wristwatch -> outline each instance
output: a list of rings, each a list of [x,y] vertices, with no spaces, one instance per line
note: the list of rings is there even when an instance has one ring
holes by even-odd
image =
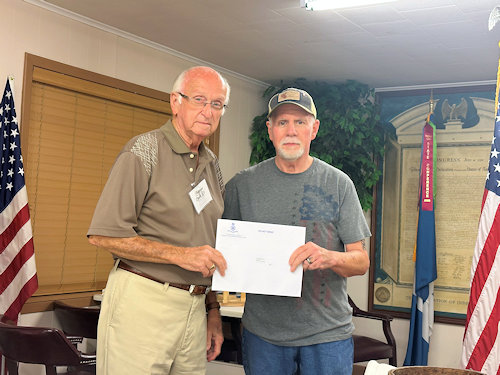
[[[220,309],[220,305],[219,302],[215,301],[216,302],[211,302],[206,304],[206,312],[210,311],[208,310],[216,309]]]

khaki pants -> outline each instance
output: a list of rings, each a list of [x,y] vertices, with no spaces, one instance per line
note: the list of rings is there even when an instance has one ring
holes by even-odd
[[[153,281],[118,268],[116,264],[110,274],[103,298],[98,327],[97,354],[97,375],[147,375],[156,374],[185,375],[206,374],[206,321],[204,295],[192,296],[186,291]]]

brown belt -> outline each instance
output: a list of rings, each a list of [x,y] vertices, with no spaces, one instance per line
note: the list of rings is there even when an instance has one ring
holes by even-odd
[[[172,283],[168,283],[170,286],[184,290],[189,291],[193,295],[199,295],[206,294],[212,290],[210,286],[195,285]],[[154,277],[150,275],[136,269],[124,262],[120,261],[117,267],[148,279],[165,285],[165,282]]]

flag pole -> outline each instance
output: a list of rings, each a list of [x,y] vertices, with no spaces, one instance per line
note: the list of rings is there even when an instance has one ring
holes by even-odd
[[[433,98],[433,90],[431,87],[431,90],[429,102],[429,113],[427,119],[427,121],[429,121],[430,115],[433,114],[434,109],[435,105],[435,102]]]
[[[499,59],[497,71],[497,74],[495,98],[495,112],[498,107],[498,103],[499,95],[498,91],[499,87],[500,77],[500,57]],[[500,47],[500,41],[499,43],[499,49]]]
[[[436,145],[435,128],[432,111],[434,102],[432,90],[430,102],[431,110],[422,131],[422,141],[420,167],[416,238],[414,252],[415,269],[412,296],[410,326],[407,350],[403,366],[426,366],[428,362],[429,345],[434,321],[434,281],[437,277],[434,203],[435,193],[435,177],[434,172],[436,156]]]

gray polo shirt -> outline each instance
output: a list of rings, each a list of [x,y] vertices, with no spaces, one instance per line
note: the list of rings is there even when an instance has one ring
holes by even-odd
[[[223,209],[223,182],[216,156],[202,143],[197,154],[191,152],[176,131],[172,123],[169,121],[160,128],[132,138],[124,147],[118,156],[110,172],[109,177],[98,202],[87,235],[98,235],[121,238],[139,236],[149,240],[180,246],[188,246],[215,245],[215,238],[217,219],[221,217]],[[163,281],[189,284],[210,285],[212,279],[202,277],[201,273],[186,270],[176,265],[126,260],[128,264]],[[204,179],[207,183],[212,200],[198,215],[188,193]]]

